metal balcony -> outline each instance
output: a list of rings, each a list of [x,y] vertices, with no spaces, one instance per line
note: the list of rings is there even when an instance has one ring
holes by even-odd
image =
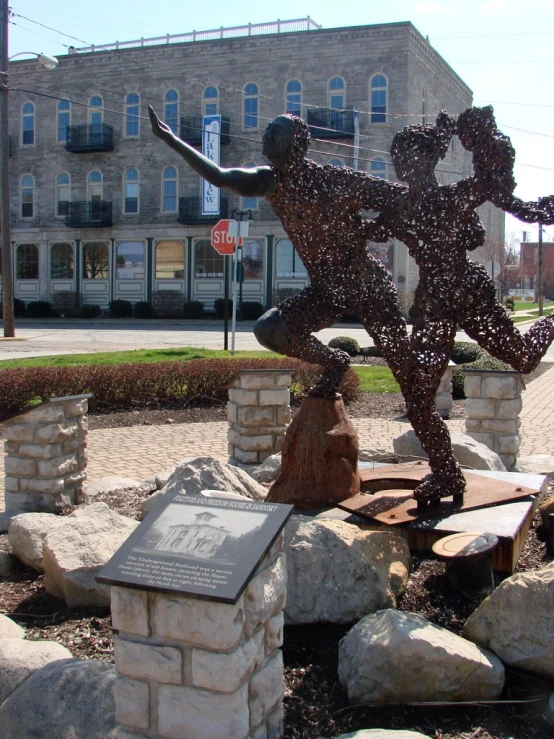
[[[113,127],[106,124],[89,124],[91,125],[68,126],[65,147],[68,151],[77,153],[90,152],[110,151],[114,149],[113,142]]]
[[[65,218],[65,225],[76,228],[85,227],[104,227],[112,225],[112,203],[105,201],[77,201],[68,203],[68,207],[67,214]]]
[[[353,109],[330,109],[316,108],[307,110],[307,121],[311,137],[321,139],[329,139],[350,138],[354,136],[354,122]]]
[[[201,224],[214,224],[223,218],[228,218],[228,198],[220,197],[220,210],[219,214],[202,215],[202,199],[198,197],[183,197],[179,199],[179,210],[177,219],[179,223],[190,225]]]
[[[195,116],[193,117],[181,117],[180,134],[181,139],[192,146],[202,146],[203,116]],[[230,117],[221,115],[221,129],[220,144],[225,145],[230,144]]]

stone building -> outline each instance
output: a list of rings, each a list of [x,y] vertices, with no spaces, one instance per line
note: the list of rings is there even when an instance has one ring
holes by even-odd
[[[222,115],[221,165],[234,166],[266,163],[261,154],[261,137],[268,122],[285,111],[301,115],[312,126],[311,156],[315,161],[366,170],[377,176],[394,178],[388,151],[394,134],[406,124],[431,123],[442,108],[455,115],[473,103],[470,89],[410,22],[322,30],[310,18],[299,21],[286,21],[70,50],[54,71],[40,70],[34,60],[19,60],[10,64],[10,146],[11,208],[15,296],[26,301],[49,300],[59,291],[75,291],[83,302],[106,308],[111,300],[150,301],[157,291],[177,291],[186,300],[200,300],[208,310],[224,293],[223,260],[209,244],[210,230],[216,221],[241,210],[251,213],[250,234],[242,250],[245,272],[243,299],[270,305],[308,282],[305,269],[267,202],[254,198],[242,198],[222,192],[220,214],[201,215],[201,179],[176,155],[152,135],[146,113],[150,103],[186,142],[201,145],[202,115]],[[387,265],[407,308],[417,282],[417,269],[402,244],[367,245]],[[438,165],[437,178],[446,184],[468,173],[471,165],[467,154],[455,138],[446,159]],[[503,238],[503,214],[485,206],[483,211],[486,228]]]

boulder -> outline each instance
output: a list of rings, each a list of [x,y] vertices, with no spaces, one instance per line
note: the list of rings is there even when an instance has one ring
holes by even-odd
[[[405,730],[390,729],[363,729],[350,733],[341,735],[336,739],[429,739],[429,737],[418,732],[414,732]]]
[[[536,455],[531,455],[519,457],[516,462],[516,472],[545,475],[550,480],[554,478],[554,455],[546,454],[534,454]]]
[[[387,609],[365,617],[349,631],[339,644],[339,656],[338,675],[351,703],[362,704],[376,704],[435,701],[494,700],[500,695],[504,682],[504,667],[496,656],[455,634],[416,615],[391,609]]]
[[[388,464],[393,464],[398,463],[403,460],[394,452],[392,450],[378,447],[368,448],[360,449],[358,457],[359,462],[376,462]]]
[[[159,492],[152,495],[143,502],[142,507],[143,516],[149,512],[161,495],[167,494],[200,495],[202,490],[218,490],[237,493],[253,500],[264,500],[268,491],[245,472],[239,468],[209,457],[198,457],[193,459],[183,461],[177,466],[164,487]]]
[[[550,494],[540,503],[539,510],[543,525],[548,528],[549,526],[549,516],[554,513],[554,494]]]
[[[4,739],[29,739],[41,737],[54,737],[58,739],[117,739],[117,729],[112,688],[117,674],[114,665],[94,660],[64,659],[48,665],[37,671],[13,692],[0,708],[0,723]]]
[[[43,550],[45,537],[48,531],[61,526],[67,526],[67,517],[60,516],[50,513],[30,512],[32,513],[22,513],[14,517],[9,525],[8,540],[14,554],[21,562],[40,573],[44,572],[43,559]]]
[[[396,604],[396,600],[406,587],[411,560],[408,546],[402,538],[389,532],[371,531],[334,519],[312,519],[306,516],[294,515],[285,528],[285,548],[287,567],[287,603],[285,609],[285,622],[289,624],[328,623],[353,623],[368,614]]]
[[[78,497],[78,503],[83,504],[90,504],[94,502],[96,498],[110,493],[117,490],[131,490],[144,487],[141,481],[125,476],[107,476],[85,484]]]
[[[47,532],[44,548],[45,589],[52,595],[65,600],[69,607],[108,607],[110,603],[110,587],[96,582],[95,576],[138,525],[137,521],[123,516],[113,511],[104,503],[96,503],[77,510],[65,519],[67,525],[57,527]]]
[[[506,664],[554,679],[554,563],[545,568],[537,571],[514,574],[505,580],[482,602],[465,623],[463,633],[466,638],[493,652]]]
[[[482,470],[507,471],[498,454],[466,434],[450,433],[454,455],[460,465],[473,469]],[[415,457],[428,457],[413,430],[409,430],[393,440],[394,451],[399,455]]]
[[[13,639],[17,638],[22,639],[25,635],[25,630],[14,621],[8,617],[0,613],[0,639]]]
[[[68,649],[56,642],[48,641],[29,641],[17,636],[12,638],[0,639],[0,704],[7,699],[9,695],[35,672],[51,662],[63,660],[72,656]],[[3,726],[1,719],[0,726]]]
[[[252,472],[252,477],[260,483],[276,480],[279,475],[281,470],[281,453],[279,452],[270,456],[264,460],[264,462]]]

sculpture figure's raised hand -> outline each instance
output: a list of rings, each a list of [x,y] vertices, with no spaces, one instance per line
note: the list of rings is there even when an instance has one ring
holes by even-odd
[[[168,125],[160,120],[156,114],[152,106],[149,105],[148,108],[150,120],[153,132],[157,137],[164,141],[168,142],[174,139],[174,134]]]

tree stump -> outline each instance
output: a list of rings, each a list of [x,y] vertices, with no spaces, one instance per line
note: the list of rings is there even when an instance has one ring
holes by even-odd
[[[300,508],[317,508],[334,506],[339,502],[360,493],[360,480],[358,470],[358,456],[359,446],[357,433],[346,412],[341,394],[333,398],[307,397],[287,430],[282,451],[282,464],[281,473],[270,489],[266,501],[291,504]]]

